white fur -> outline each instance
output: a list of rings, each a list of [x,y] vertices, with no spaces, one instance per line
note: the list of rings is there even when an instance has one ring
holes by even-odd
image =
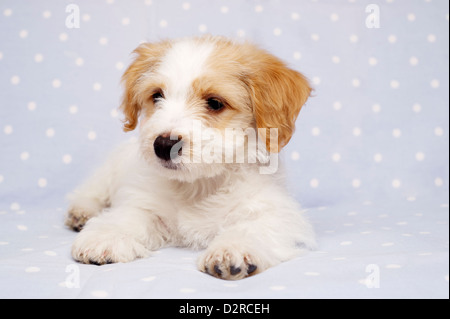
[[[75,240],[72,250],[73,257],[80,262],[102,264],[109,262],[126,262],[150,256],[151,252],[166,246],[179,246],[205,250],[198,261],[198,269],[225,279],[239,279],[266,269],[296,256],[306,248],[315,248],[314,232],[295,202],[288,194],[278,176],[260,174],[258,165],[240,164],[207,164],[201,163],[185,165],[181,170],[171,170],[162,166],[152,150],[153,140],[162,133],[178,129],[190,130],[189,126],[196,117],[190,113],[183,100],[191,82],[198,76],[205,61],[213,50],[206,45],[199,48],[187,40],[175,45],[160,65],[159,76],[167,77],[167,97],[152,117],[141,124],[139,140],[127,143],[118,148],[98,171],[69,197],[70,205],[66,224],[77,229],[86,224]],[[175,114],[182,114],[173,126]],[[195,56],[190,61],[186,56]],[[179,108],[175,113],[173,107]]]

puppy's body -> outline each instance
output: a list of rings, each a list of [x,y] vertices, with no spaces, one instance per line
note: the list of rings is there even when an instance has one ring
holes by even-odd
[[[313,230],[302,214],[297,204],[287,193],[277,175],[260,174],[261,164],[254,163],[248,158],[261,158],[259,151],[247,150],[245,163],[219,163],[223,155],[214,158],[215,162],[190,162],[185,160],[196,156],[192,150],[186,154],[179,152],[181,164],[161,153],[157,140],[168,139],[167,134],[176,135],[183,144],[183,149],[192,144],[194,149],[192,122],[199,121],[208,128],[218,129],[225,137],[224,128],[258,128],[258,122],[274,121],[261,115],[262,102],[257,100],[263,92],[257,92],[261,75],[252,74],[262,71],[253,69],[257,59],[268,59],[272,56],[249,45],[238,45],[224,39],[209,37],[162,43],[137,49],[138,57],[124,75],[127,89],[122,107],[127,118],[126,129],[134,129],[141,114],[140,134],[138,141],[128,143],[117,149],[91,179],[69,196],[71,202],[66,224],[77,230],[83,229],[74,242],[72,254],[76,260],[86,263],[102,264],[112,262],[126,262],[149,256],[151,252],[165,246],[179,246],[206,249],[197,262],[200,270],[223,279],[239,279],[257,273],[299,254],[303,249],[315,247]],[[287,112],[286,116],[278,114],[286,123],[280,123],[280,145],[285,145],[293,132],[286,132],[281,127],[295,120],[297,114],[307,97],[303,97],[292,116],[285,110],[264,110],[268,112]],[[291,73],[291,79],[282,78],[282,82],[296,82],[298,87],[288,87],[309,93],[303,78],[299,73]],[[249,147],[250,141],[241,144],[230,146],[234,149]],[[289,71],[280,63],[277,77]],[[299,92],[286,92],[286,86],[281,94],[297,96]],[[275,77],[270,84],[281,90]],[[226,141],[219,145],[225,148],[229,146]],[[268,148],[278,148],[269,142]],[[280,109],[289,105],[278,105]],[[185,56],[196,53],[194,57]]]

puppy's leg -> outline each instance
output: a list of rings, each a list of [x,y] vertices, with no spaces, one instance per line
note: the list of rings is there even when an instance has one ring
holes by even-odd
[[[72,255],[75,260],[84,263],[100,265],[108,263],[125,262],[129,262],[135,259],[149,256],[150,252],[163,246],[169,238],[169,232],[166,225],[160,218],[151,212],[131,207],[118,207],[111,210],[89,220],[84,228],[76,238],[72,247]]]
[[[199,270],[219,278],[229,280],[238,280],[259,273],[284,261],[294,258],[307,248],[315,248],[314,234],[312,228],[308,222],[302,218],[300,212],[295,216],[289,213],[286,219],[275,212],[271,214],[265,214],[254,220],[240,223],[226,229],[211,242],[207,249],[200,257],[197,263]]]
[[[80,231],[89,219],[100,214],[104,208],[109,208],[112,198],[115,193],[126,168],[123,154],[131,153],[124,148],[129,146],[125,144],[111,154],[107,161],[84,183],[66,197],[69,201],[69,207],[66,216],[65,224],[69,227],[76,231]]]

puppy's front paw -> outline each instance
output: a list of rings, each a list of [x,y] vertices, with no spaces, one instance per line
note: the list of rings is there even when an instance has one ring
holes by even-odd
[[[72,249],[72,256],[76,261],[87,264],[103,265],[104,264],[121,262],[123,263],[132,261],[138,258],[143,258],[148,256],[150,252],[146,247],[131,236],[108,230],[86,230],[81,232],[75,240]]]
[[[247,253],[243,253],[231,247],[226,247],[228,248],[209,249],[198,259],[198,266],[199,270],[221,279],[230,280],[238,280],[259,273],[264,270],[258,258]]]
[[[79,200],[71,204],[66,215],[65,225],[69,227],[73,230],[78,232],[81,231],[89,219],[98,215],[103,208],[101,204],[97,201],[93,200]]]

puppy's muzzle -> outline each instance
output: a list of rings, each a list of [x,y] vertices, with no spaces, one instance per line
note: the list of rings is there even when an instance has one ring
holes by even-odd
[[[182,145],[183,143],[181,135],[174,139],[168,134],[164,134],[157,137],[154,143],[154,149],[156,156],[162,160],[167,161],[171,161],[175,159],[182,154]]]

